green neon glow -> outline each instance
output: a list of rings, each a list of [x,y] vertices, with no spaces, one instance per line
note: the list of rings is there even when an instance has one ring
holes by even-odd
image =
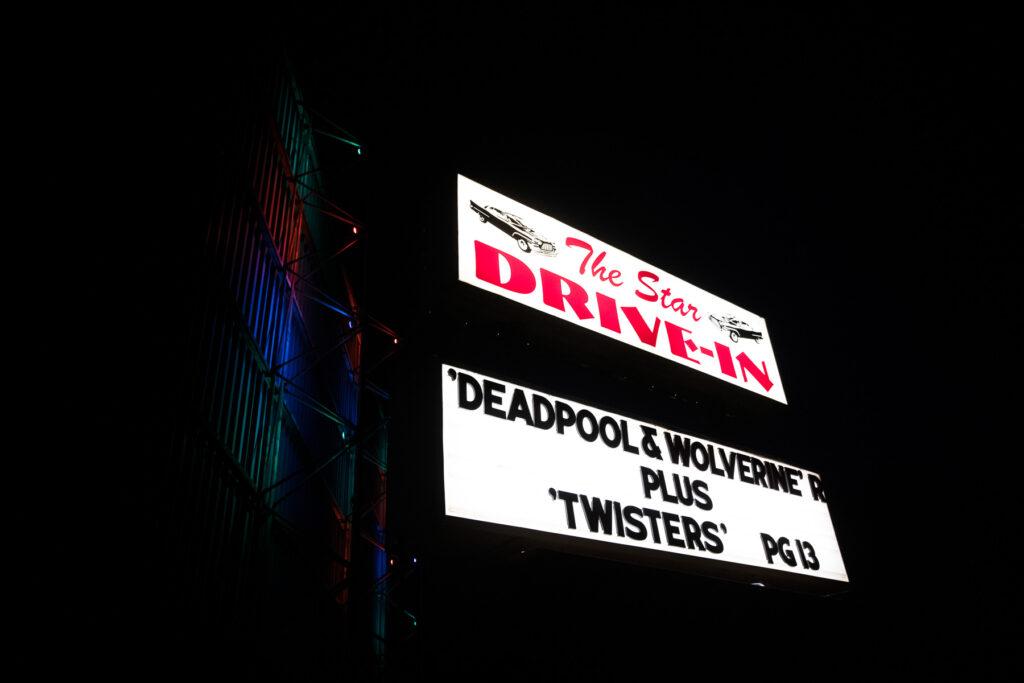
[[[337,141],[354,147],[357,149],[357,153],[361,154],[361,147],[360,143],[321,129],[313,129],[318,133]]]

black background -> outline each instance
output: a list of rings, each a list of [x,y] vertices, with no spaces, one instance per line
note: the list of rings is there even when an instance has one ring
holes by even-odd
[[[1011,155],[1010,103],[1018,87],[998,17],[901,15],[846,8],[808,14],[780,8],[659,13],[608,5],[530,13],[469,5],[457,9],[299,11],[298,19],[236,23],[174,22],[165,39],[142,32],[100,52],[127,104],[123,130],[142,143],[125,160],[145,179],[131,193],[158,233],[141,238],[159,262],[159,231],[190,206],[183,171],[203,164],[189,155],[214,136],[203,117],[231,87],[232,74],[287,53],[308,102],[359,137],[365,154],[321,140],[321,159],[329,192],[367,225],[356,281],[363,307],[400,333],[402,351],[373,378],[392,392],[393,431],[389,531],[398,560],[420,566],[400,598],[418,611],[416,634],[392,652],[395,678],[456,673],[466,677],[606,677],[623,666],[632,678],[705,673],[785,677],[978,675],[1019,669],[1004,616],[1016,612],[1017,587],[1008,565],[1016,541],[1003,492],[1017,453],[996,434],[1009,423],[1016,352],[1009,263]],[[511,532],[442,518],[438,366],[444,361],[772,457],[823,474],[851,585],[842,596],[813,597],[557,551]],[[472,178],[766,318],[790,405],[783,406],[457,282],[455,173]]]

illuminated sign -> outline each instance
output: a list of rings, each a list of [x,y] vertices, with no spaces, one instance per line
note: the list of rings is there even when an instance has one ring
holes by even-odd
[[[632,547],[840,581],[848,581],[826,501],[826,489],[817,474],[704,439],[677,432],[465,370],[442,365],[444,490],[446,515]]]
[[[458,181],[459,279],[467,283],[786,404],[786,400],[765,320],[559,221],[549,217],[460,175]]]

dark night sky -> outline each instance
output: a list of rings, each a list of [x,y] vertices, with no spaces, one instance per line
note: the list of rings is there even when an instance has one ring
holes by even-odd
[[[923,675],[946,671],[1004,670],[1011,638],[995,618],[1018,593],[1007,577],[1009,553],[995,458],[1016,458],[996,437],[1008,417],[1013,337],[997,323],[1011,274],[1003,264],[1009,227],[1009,103],[1019,84],[1011,76],[1009,45],[994,17],[897,15],[856,9],[645,12],[608,5],[530,15],[467,4],[460,9],[306,11],[303,20],[257,29],[262,47],[212,28],[155,56],[148,83],[179,83],[176,73],[224,72],[285,47],[309,102],[362,140],[365,156],[322,142],[322,160],[330,192],[367,224],[366,255],[358,283],[364,308],[400,331],[409,348],[378,380],[393,390],[395,410],[409,428],[395,436],[394,533],[398,543],[426,558],[420,586],[421,636],[402,671],[454,671],[483,677],[490,666],[516,675],[604,673],[619,665],[643,671],[751,673],[821,677],[849,671],[877,674],[881,656],[893,657],[888,672]],[[422,405],[436,389],[436,362],[461,362],[495,375],[719,440],[824,473],[852,590],[840,598],[813,598],[533,548],[513,538],[510,551],[484,530],[451,530],[439,518],[431,411]],[[580,331],[538,331],[554,319],[470,292],[454,281],[455,173],[462,173],[761,315],[768,323],[790,404],[782,408],[720,390],[668,364]]]

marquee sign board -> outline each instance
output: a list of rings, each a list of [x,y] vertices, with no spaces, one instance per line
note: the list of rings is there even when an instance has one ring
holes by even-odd
[[[459,277],[462,281],[772,399],[787,403],[764,319],[512,199],[460,175],[457,180]]]
[[[830,516],[821,478],[815,473],[709,441],[452,366],[441,365],[445,513],[447,515],[639,549],[686,556],[710,563],[730,563],[844,582],[848,579]]]

